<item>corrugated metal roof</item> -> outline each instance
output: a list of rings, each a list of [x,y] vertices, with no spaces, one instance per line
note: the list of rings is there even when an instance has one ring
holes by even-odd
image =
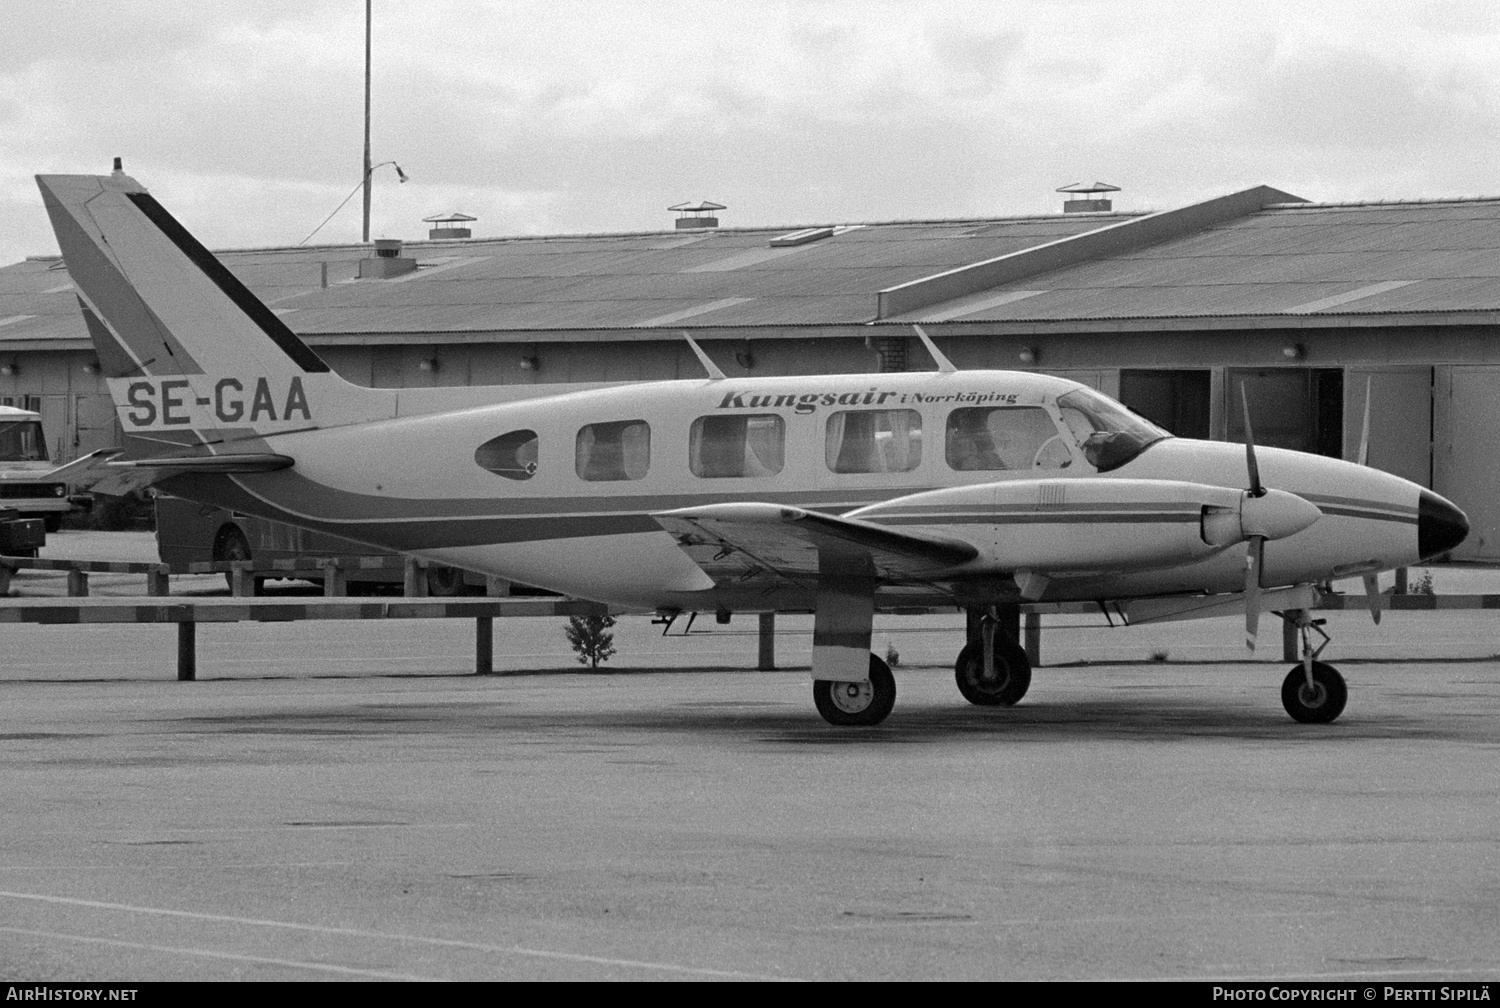
[[[275,306],[292,330],[308,334],[384,334],[629,328],[654,319],[673,318],[680,327],[858,324],[876,319],[878,291],[1131,219],[1126,213],[886,223],[851,227],[806,245],[772,249],[767,242],[797,227],[686,234],[654,233],[409,243],[404,251],[422,267],[396,280],[357,280],[358,260],[371,255],[368,245],[227,251],[219,257],[252,291]],[[1500,199],[1347,206],[1289,205],[1260,211],[1182,238],[1023,279],[912,313],[963,322],[1285,314],[1290,326],[1311,315],[1500,310]],[[0,319],[34,315],[0,327],[0,344],[87,340],[66,271],[55,261],[31,260],[0,269]],[[1292,309],[1330,299],[1330,306],[1290,315]]]
[[[1390,288],[1312,310],[1311,315],[1500,310],[1500,200],[1443,204],[1278,208],[1265,210],[1198,233],[1125,254],[1036,275],[996,288],[994,292],[1043,289],[1049,293],[987,307],[959,317],[964,322],[1286,314],[1291,325],[1298,316],[1293,310],[1326,299],[1339,299],[1362,287],[1382,285]],[[940,305],[912,314],[913,319],[942,310]]]

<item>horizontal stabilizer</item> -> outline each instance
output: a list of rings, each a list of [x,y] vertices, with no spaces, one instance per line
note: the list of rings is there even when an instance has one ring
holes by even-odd
[[[93,452],[49,473],[48,478],[67,481],[78,489],[119,496],[143,489],[171,476],[186,472],[225,474],[268,472],[288,468],[296,461],[289,456],[270,453],[249,453],[118,460],[123,451],[117,447]]]
[[[898,531],[872,523],[770,503],[740,503],[703,506],[653,514],[654,518],[714,581],[739,580],[761,573],[808,579],[830,569],[891,582],[927,581],[977,558],[979,550],[963,540],[927,532]]]
[[[199,473],[253,473],[275,471],[291,467],[295,461],[292,457],[273,453],[243,453],[218,455],[154,458],[126,460],[105,463],[109,466],[169,469]]]

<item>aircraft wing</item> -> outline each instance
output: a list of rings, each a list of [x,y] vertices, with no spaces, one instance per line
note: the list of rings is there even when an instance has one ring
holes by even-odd
[[[716,582],[747,580],[770,573],[797,581],[831,571],[900,583],[929,581],[977,557],[978,549],[963,540],[926,532],[899,531],[866,522],[771,503],[739,503],[702,506],[652,514],[653,518],[676,539],[680,547]]]

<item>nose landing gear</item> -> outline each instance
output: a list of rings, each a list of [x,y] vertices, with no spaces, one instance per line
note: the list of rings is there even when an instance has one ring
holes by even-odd
[[[1347,699],[1347,687],[1344,679],[1334,666],[1316,660],[1331,639],[1322,629],[1325,620],[1313,620],[1304,608],[1283,614],[1283,618],[1294,624],[1298,632],[1302,661],[1292,667],[1283,682],[1281,693],[1284,708],[1293,719],[1302,723],[1331,723],[1343,712]],[[1323,641],[1314,648],[1311,636],[1315,631]]]

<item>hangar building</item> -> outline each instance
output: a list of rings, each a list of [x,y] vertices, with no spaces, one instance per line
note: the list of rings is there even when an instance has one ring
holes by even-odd
[[[436,237],[425,241],[221,251],[223,262],[338,371],[354,382],[384,387],[692,378],[703,372],[679,332],[690,331],[730,376],[922,370],[931,365],[910,327],[920,323],[958,366],[1045,371],[1092,384],[1182,435],[1233,440],[1242,436],[1237,391],[1244,383],[1254,404],[1259,442],[1349,457],[1357,453],[1367,385],[1372,391],[1371,464],[1431,487],[1466,509],[1475,528],[1456,558],[1500,560],[1500,202],[1500,197],[1318,204],[1266,186],[1155,213],[1099,211],[1017,217],[762,228],[719,227],[703,203],[661,232],[482,239]],[[56,257],[35,257],[0,269],[0,402],[42,410],[59,460],[119,442],[119,430],[65,268]],[[464,234],[455,217],[440,220],[433,234]]]

